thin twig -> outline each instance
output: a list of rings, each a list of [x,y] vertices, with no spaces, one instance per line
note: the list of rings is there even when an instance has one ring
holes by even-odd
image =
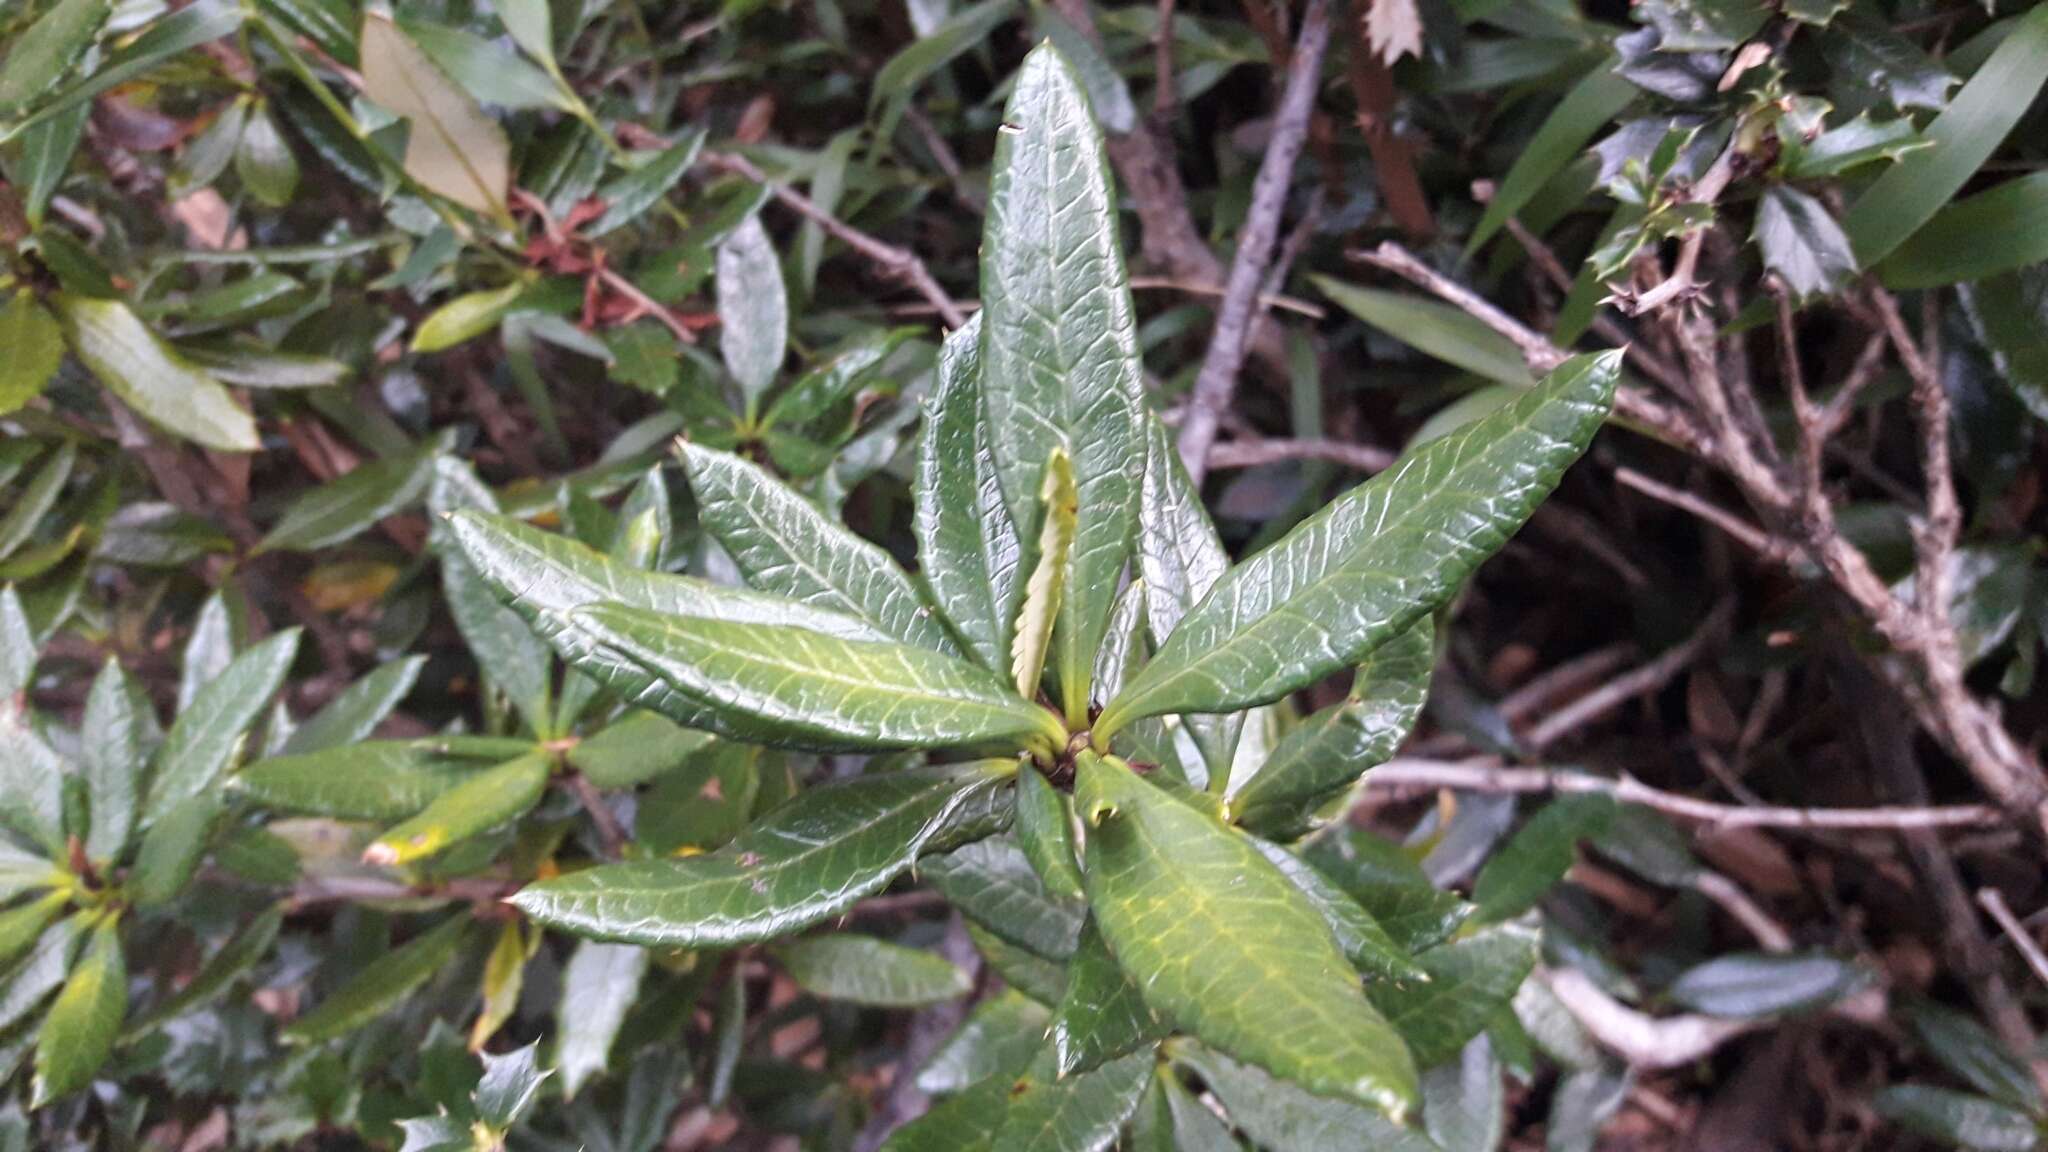
[[[1783,562],[1800,554],[1796,545],[1776,537],[1709,501],[1651,478],[1631,468],[1618,467],[1613,471],[1617,481],[1654,499],[1687,512],[1712,525],[1761,556]]]
[[[2037,978],[2048,985],[2048,955],[2033,936],[2014,914],[1998,890],[1987,887],[1979,890],[1976,895],[1977,902],[1993,919],[2014,945]]]
[[[630,839],[617,817],[595,785],[582,772],[571,769],[562,773],[558,778],[563,786],[588,813],[597,829],[604,854],[609,859],[619,859]]]
[[[1504,767],[1489,759],[1456,762],[1398,758],[1370,771],[1365,778],[1366,789],[1409,792],[1447,789],[1489,793],[1538,794],[1609,794],[1620,802],[1649,808],[1676,819],[1721,828],[1765,828],[1822,833],[1995,827],[2003,822],[1997,809],[1987,805],[1869,807],[1855,809],[1735,806],[1706,801],[1658,789],[1629,776],[1610,778],[1570,770]]]
[[[1134,290],[1171,290],[1193,295],[1214,298],[1224,296],[1224,289],[1216,284],[1191,282],[1170,276],[1137,275],[1130,278],[1130,287]],[[1327,316],[1327,310],[1307,300],[1273,291],[1259,294],[1258,302],[1261,309],[1280,309],[1313,319],[1321,320]]]
[[[1243,469],[1288,460],[1315,460],[1331,462],[1367,473],[1376,473],[1390,466],[1396,456],[1393,452],[1374,446],[1323,439],[1275,439],[1226,440],[1213,446],[1208,453],[1208,465],[1213,470]]]
[[[1554,741],[1630,700],[1659,690],[1688,665],[1724,631],[1732,615],[1732,601],[1723,600],[1689,637],[1649,662],[1583,696],[1548,716],[1527,734],[1525,743],[1538,752]]]
[[[1251,204],[1239,236],[1212,338],[1192,392],[1189,410],[1179,432],[1178,450],[1192,480],[1198,487],[1206,472],[1208,453],[1216,438],[1219,413],[1228,406],[1244,361],[1259,292],[1273,251],[1296,162],[1305,143],[1330,32],[1330,0],[1309,0],[1292,55],[1270,138],[1253,185]]]
[[[706,152],[701,161],[711,167],[736,174],[767,187],[775,198],[884,270],[910,284],[935,309],[948,328],[957,328],[965,323],[966,315],[932,276],[922,260],[909,250],[889,244],[848,224],[782,182],[769,179],[761,169],[743,156],[734,153]]]

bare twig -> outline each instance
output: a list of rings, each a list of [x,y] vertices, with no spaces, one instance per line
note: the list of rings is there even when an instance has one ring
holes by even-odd
[[[2048,955],[2028,929],[2014,914],[1998,890],[1986,887],[1979,890],[1976,895],[1977,902],[1992,918],[2012,943],[2038,979],[2048,985]]]
[[[1614,471],[1617,481],[1654,499],[1687,512],[1712,525],[1761,556],[1783,562],[1789,561],[1800,553],[1797,546],[1774,536],[1709,501],[1651,478],[1631,468],[1617,467]]]
[[[1765,828],[1822,833],[1992,827],[2002,823],[1998,810],[1986,805],[1869,807],[1856,809],[1734,806],[1701,800],[1656,788],[1627,775],[1615,779],[1569,770],[1503,767],[1491,759],[1455,762],[1397,758],[1369,772],[1364,779],[1367,790],[1420,791],[1447,789],[1492,793],[1543,794],[1608,794],[1621,802],[1649,808],[1679,820],[1723,828]]]
[[[965,323],[965,314],[933,277],[920,258],[908,250],[887,243],[846,223],[785,184],[768,178],[761,169],[743,156],[734,153],[706,152],[701,161],[712,167],[739,175],[768,187],[775,198],[881,268],[885,273],[901,278],[929,302],[949,328],[957,328]]]
[[[1208,464],[1211,469],[1225,470],[1247,468],[1288,460],[1317,460],[1330,462],[1368,473],[1378,472],[1390,466],[1395,457],[1394,453],[1378,447],[1324,439],[1252,439],[1228,441],[1216,444],[1209,451]]]
[[[1224,295],[1224,289],[1217,284],[1188,282],[1175,277],[1139,275],[1129,278],[1132,290],[1170,290],[1197,296],[1216,298]],[[1261,292],[1258,298],[1259,308],[1284,310],[1319,321],[1327,316],[1327,310],[1312,302],[1274,291]]]
[[[1652,660],[1588,693],[1548,716],[1526,735],[1526,744],[1537,751],[1595,718],[1634,698],[1659,690],[1695,659],[1706,647],[1723,633],[1732,615],[1733,602],[1723,600],[1689,637]]]
[[[1330,32],[1330,0],[1309,0],[1292,55],[1271,136],[1254,182],[1250,210],[1239,234],[1213,336],[1192,392],[1189,409],[1179,433],[1178,448],[1191,479],[1198,487],[1206,471],[1208,453],[1216,438],[1219,412],[1228,405],[1244,360],[1260,287],[1265,280],[1296,162],[1305,142]]]
[[[1769,1019],[1738,1020],[1691,1014],[1655,1018],[1618,1002],[1578,969],[1540,968],[1534,974],[1599,1044],[1636,1069],[1676,1068],[1698,1061],[1736,1037],[1773,1024]],[[1837,1002],[1830,1011],[1834,1016],[1866,1024],[1880,1024],[1887,1014],[1885,994],[1881,988],[1868,987]]]
[[[604,854],[608,859],[619,859],[630,839],[617,817],[598,789],[582,772],[571,769],[561,773],[557,778],[565,790],[569,792],[588,813],[597,829]]]

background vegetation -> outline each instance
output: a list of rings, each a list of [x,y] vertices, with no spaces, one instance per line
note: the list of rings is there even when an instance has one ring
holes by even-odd
[[[1012,833],[939,855],[812,932],[769,945],[688,949],[590,941],[529,919],[507,896],[598,862],[708,854],[794,797],[918,759],[788,751],[684,730],[568,669],[493,589],[442,513],[492,511],[652,571],[762,582],[699,522],[706,493],[671,441],[741,454],[916,571],[915,477],[943,339],[977,312],[992,160],[1024,55],[1048,39],[1070,60],[1106,136],[1146,392],[1229,554],[1246,558],[1403,453],[1514,402],[1574,352],[1627,347],[1614,416],[1553,498],[1437,615],[1434,661],[1346,763],[1365,778],[1337,804],[1263,825],[1389,932],[1402,968],[1367,985],[1423,1074],[1412,1126],[1290,1087],[1177,1035],[1105,1111],[1052,1126],[1038,1148],[2036,1148],[2044,1145],[2044,766],[2041,427],[2048,401],[2048,5],[1899,0],[951,2],[651,4],[635,0],[21,0],[0,21],[0,933],[0,1148],[874,1149],[915,1116],[1023,1074],[1088,951],[1083,906]],[[1242,764],[1350,709],[1344,675],[1247,714]],[[894,1147],[974,1147],[926,1124]]]

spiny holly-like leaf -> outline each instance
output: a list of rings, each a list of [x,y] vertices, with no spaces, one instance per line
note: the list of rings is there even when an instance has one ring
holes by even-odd
[[[1016,770],[1014,761],[996,761],[918,769],[846,780],[810,790],[767,815],[718,852],[690,858],[606,865],[535,884],[512,897],[511,902],[542,924],[591,937],[665,947],[721,947],[759,941],[796,931],[842,912],[864,897],[880,890],[927,851],[940,851],[999,828],[1009,799],[1002,786]]]
[[[1529,516],[1591,440],[1611,406],[1620,360],[1619,352],[1570,359],[1530,394],[1457,432],[1435,440],[1312,516],[1277,544],[1231,570],[1181,622],[1159,652],[1101,715],[1094,730],[1100,741],[1129,720],[1166,713],[1227,711],[1270,702],[1360,660],[1436,607]]]
[[[1318,1093],[1352,1099],[1399,1118],[1418,1102],[1415,1068],[1396,1033],[1369,1003],[1321,916],[1301,893],[1241,834],[1141,779],[1120,762],[1085,752],[1079,757],[1076,804],[1089,827],[1086,872],[1090,908],[1112,952],[1157,1012],[1202,1040]]]
[[[947,337],[940,353],[937,384],[928,410],[916,480],[916,529],[923,575],[941,609],[982,664],[997,670],[1010,668],[1011,637],[1023,589],[1020,540],[998,480],[988,425],[983,419],[980,360],[981,314],[977,312],[967,324]]]
[[[1037,540],[1037,561],[1026,588],[1010,655],[1011,676],[1020,696],[1035,700],[1066,588],[1064,583],[1077,525],[1077,499],[1071,463],[1064,450],[1056,446],[1047,459],[1039,494],[1040,531]]]
[[[1045,43],[1032,52],[1016,74],[995,149],[982,251],[982,374],[990,446],[1013,521],[1036,524],[1033,509],[1046,461],[1054,447],[1065,448],[1073,464],[1079,511],[1053,661],[1063,709],[1071,718],[1087,711],[1090,672],[1131,548],[1139,486],[1141,389],[1135,318],[1117,232],[1116,207],[1101,137],[1080,82],[1056,49]]]
[[[557,1012],[556,1068],[562,1076],[564,1097],[573,1098],[583,1083],[606,1069],[614,1040],[639,995],[649,955],[645,949],[630,945],[583,941],[578,943],[562,974],[562,993]]]
[[[718,539],[751,586],[804,605],[843,613],[861,620],[895,640],[949,654],[957,650],[909,580],[885,551],[851,532],[756,465],[732,454],[683,442],[677,447],[698,501],[700,522]]]
[[[636,699],[679,722],[738,739],[824,751],[973,745],[987,743],[1064,742],[1065,732],[1051,713],[1013,694],[987,670],[957,658],[899,643],[848,641],[789,626],[736,623],[602,604],[577,611],[577,626],[596,634],[609,652],[658,682],[659,691],[640,693]],[[612,660],[597,658],[578,665],[602,683],[621,684]]]

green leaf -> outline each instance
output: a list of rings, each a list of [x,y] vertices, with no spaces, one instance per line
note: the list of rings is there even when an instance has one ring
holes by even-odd
[[[400,25],[403,32],[447,77],[477,101],[511,110],[553,109],[568,110],[574,104],[552,77],[500,43],[457,29],[406,19]]]
[[[124,1045],[140,1039],[164,1024],[204,1005],[228,989],[234,981],[270,954],[283,920],[283,906],[273,905],[236,931],[209,957],[187,983],[167,995],[124,1030],[120,1039]]]
[[[9,556],[31,539],[40,523],[55,507],[73,470],[77,454],[76,444],[67,441],[41,465],[34,477],[14,498],[5,516],[0,518],[0,559]]]
[[[234,157],[236,171],[244,188],[260,203],[275,209],[290,204],[298,187],[300,172],[297,161],[264,103],[259,102],[251,108]]]
[[[546,786],[553,757],[547,752],[538,750],[475,774],[433,799],[423,811],[380,835],[363,853],[365,861],[380,865],[402,864],[437,854],[465,840],[517,819],[538,802]]]
[[[1396,292],[1358,287],[1320,275],[1309,277],[1318,289],[1341,307],[1389,337],[1451,365],[1504,384],[1525,389],[1536,383],[1520,352],[1508,340],[1462,310],[1438,302]]]
[[[377,103],[411,123],[403,165],[406,175],[425,189],[473,211],[502,220],[507,219],[506,196],[511,177],[510,148],[503,131],[387,17],[367,12],[360,28],[360,54],[364,88]]]
[[[1759,202],[1753,237],[1761,252],[1765,269],[1787,288],[1795,301],[1801,302],[1838,293],[1852,284],[1858,266],[1846,236],[1820,201],[1783,183],[1768,186]]]
[[[551,72],[556,68],[552,44],[552,15],[548,0],[494,0],[492,5],[515,43]]]
[[[479,1053],[484,1069],[475,1093],[475,1102],[480,1120],[493,1130],[503,1133],[526,1115],[536,1101],[542,1084],[553,1072],[537,1069],[538,1041],[511,1052],[502,1054]]]
[[[1836,74],[1857,84],[1902,111],[1915,108],[1941,111],[1948,102],[1948,91],[1957,82],[1953,75],[1881,16],[1852,8],[1831,23],[1822,44],[1825,61]]]
[[[38,1108],[89,1085],[93,1077],[110,1056],[128,1006],[128,972],[116,917],[104,916],[95,929],[82,957],[70,974],[38,1032],[31,1107]]]
[[[417,655],[380,665],[350,685],[294,730],[281,749],[285,754],[308,753],[365,742],[411,690],[427,660],[425,656]]]
[[[320,356],[263,350],[237,344],[233,345],[186,345],[179,348],[180,353],[223,383],[246,387],[277,390],[322,388],[342,383],[352,371],[345,362]]]
[[[1894,289],[1909,290],[1984,279],[2048,260],[2048,172],[2038,172],[2011,180],[1942,208],[1877,267],[1884,284]]]
[[[1502,1063],[1495,1055],[1489,1038],[1483,1034],[1467,1044],[1458,1057],[1423,1074],[1424,1118],[1427,1134],[1446,1152],[1498,1152],[1505,1136],[1505,1088]]]
[[[587,238],[601,236],[638,218],[666,195],[678,182],[698,156],[707,135],[701,128],[688,130],[676,143],[643,158],[638,165],[601,186],[595,194],[607,204],[604,213],[582,230]]]
[[[634,946],[580,940],[562,974],[562,994],[557,1010],[556,1070],[561,1074],[564,1098],[572,1098],[589,1078],[606,1070],[613,1042],[637,998],[648,963],[648,951]]]
[[[1417,863],[1398,846],[1362,830],[1341,828],[1315,840],[1305,855],[1312,865],[1360,904],[1390,934],[1401,948],[1411,953],[1430,948],[1449,938],[1476,910],[1452,893],[1434,888]]]
[[[784,625],[748,625],[603,604],[577,610],[575,624],[596,634],[607,649],[642,674],[656,678],[664,690],[637,698],[681,723],[738,739],[815,750],[955,747],[982,743],[1065,742],[1065,733],[1051,713],[1012,694],[991,672],[953,657],[896,643],[847,641]],[[579,666],[603,683],[615,683],[613,660]]]
[[[915,522],[922,572],[937,603],[979,661],[991,669],[1009,669],[1012,631],[1023,592],[1022,555],[1017,528],[1003,499],[986,423],[981,419],[980,315],[977,311],[963,327],[946,337],[939,359],[937,382],[925,421],[923,445],[915,481]]]
[[[463,771],[432,754],[432,741],[373,741],[303,753],[272,757],[252,763],[232,779],[231,786],[260,805],[277,810],[346,819],[390,821],[411,816],[464,779]]]
[[[1925,1001],[1908,1001],[1902,1014],[1916,1037],[1942,1066],[1985,1094],[2027,1112],[2039,1115],[2044,1105],[2041,1090],[2026,1066],[2012,1055],[1991,1031],[1968,1015]]]
[[[1211,1093],[1223,1103],[1233,1123],[1262,1147],[1281,1152],[1321,1152],[1326,1149],[1369,1149],[1373,1152],[1443,1152],[1421,1134],[1389,1120],[1379,1112],[1342,1100],[1310,1094],[1297,1085],[1202,1046],[1175,1039],[1168,1047],[1175,1062],[1196,1070]]]
[[[1135,1112],[1152,1079],[1155,1060],[1149,1049],[1111,1061],[1093,1070],[1063,1077],[1055,1074],[1051,1052],[1045,1050],[1009,1089],[1008,1105],[992,1145],[993,1152],[1101,1152],[1114,1142],[1125,1121]]]
[[[130,878],[135,902],[139,908],[164,904],[181,894],[191,881],[205,853],[222,808],[217,793],[198,794],[174,804],[151,824],[141,841]]]
[[[913,584],[883,549],[859,537],[754,464],[732,454],[685,443],[678,449],[697,499],[699,522],[718,540],[751,586],[804,605],[839,612],[866,622],[882,634],[911,645],[947,654],[957,649],[919,597]]]
[[[0,346],[10,350],[0,365],[0,416],[16,411],[40,394],[61,365],[64,352],[62,328],[30,291],[23,289],[13,294],[4,307],[0,307]]]
[[[943,855],[928,858],[919,865],[920,875],[971,921],[1008,943],[1047,959],[1064,959],[1073,953],[1086,911],[1083,902],[1054,895],[1046,886],[1014,838],[993,835]],[[1051,999],[1058,999],[1057,982]]]
[[[1049,890],[1061,897],[1078,900],[1082,895],[1082,879],[1076,862],[1070,810],[1066,799],[1033,767],[1020,772],[1017,786],[1015,827],[1018,841],[1026,856]]]
[[[476,1146],[476,1137],[471,1128],[452,1116],[438,1116],[402,1119],[395,1122],[405,1137],[399,1152],[473,1152]]]
[[[600,789],[631,788],[677,768],[714,739],[709,734],[681,728],[655,713],[637,710],[606,726],[601,732],[580,741],[565,754],[569,763]]]
[[[1089,827],[1086,872],[1090,908],[1118,963],[1140,985],[1149,1004],[1182,1030],[1321,1094],[1348,1097],[1399,1118],[1418,1101],[1414,1067],[1393,1030],[1367,1002],[1325,923],[1307,899],[1242,835],[1140,779],[1118,761],[1083,752],[1078,761],[1076,805]]]
[[[1844,124],[1821,132],[1811,140],[1802,139],[1796,134],[1780,130],[1779,137],[1783,150],[1782,173],[1786,179],[1802,181],[1831,179],[1860,166],[1882,160],[1895,160],[1901,156],[1930,146],[1906,116],[1884,121],[1873,120],[1865,113]]]
[[[990,448],[1014,523],[1036,524],[1036,500],[1046,463],[1057,446],[1071,459],[1078,498],[1078,516],[1051,661],[1069,720],[1087,715],[1092,665],[1131,551],[1139,492],[1141,373],[1135,318],[1118,237],[1115,201],[1100,133],[1073,69],[1048,43],[1033,50],[1016,75],[995,149],[982,249],[982,380]]]
[[[777,397],[762,420],[763,425],[802,428],[833,416],[819,431],[821,435],[837,435],[840,429],[833,426],[853,400],[865,390],[895,392],[895,383],[877,377],[877,371],[901,345],[920,333],[914,326],[871,331],[849,342],[823,362],[809,369]]]
[[[1441,604],[1531,513],[1590,442],[1612,403],[1620,355],[1605,353],[1567,360],[1536,390],[1459,431],[1435,440],[1311,516],[1274,546],[1232,569],[1182,622],[1158,653],[1110,704],[1093,727],[1098,741],[1106,739],[1128,720],[1168,713],[1225,711],[1268,703],[1361,659]]]
[[[1428,980],[1428,974],[1359,903],[1333,882],[1288,849],[1268,841],[1253,839],[1254,846],[1318,910],[1343,954],[1359,972],[1370,977],[1410,980]]]
[[[1037,562],[1026,586],[1010,655],[1012,680],[1020,697],[1036,699],[1054,629],[1064,604],[1065,577],[1078,523],[1076,490],[1070,461],[1064,450],[1055,446],[1047,459],[1039,494],[1040,533],[1037,542]]]
[[[11,692],[0,699],[0,824],[37,844],[53,855],[61,855],[64,847],[62,794],[65,764],[33,728],[20,696]],[[0,602],[0,610],[14,600],[11,585]]]
[[[991,1076],[949,1099],[936,1104],[922,1115],[898,1128],[881,1146],[879,1152],[989,1152],[994,1138],[1004,1119],[1012,1083],[1008,1076]],[[1006,5],[1013,0],[993,0]]]
[[[365,1025],[396,1006],[454,960],[468,937],[469,915],[463,911],[403,945],[376,958],[314,1008],[281,1031],[280,1040],[291,1045],[319,1044],[341,1037]]]
[[[1848,994],[1865,983],[1865,975],[1854,965],[1823,954],[1735,954],[1720,956],[1685,970],[1666,990],[1672,1002],[1709,1015],[1740,1019],[1760,1019],[1815,1009]]]
[[[1150,1047],[1166,1035],[1169,1027],[1147,1005],[1142,994],[1118,964],[1092,920],[1086,922],[1067,968],[1067,984],[1046,1037],[1052,1056],[1051,1065],[1055,1078],[1085,1073],[1109,1062]]]
[[[683,766],[658,778],[653,787],[637,799],[635,838],[648,853],[661,856],[707,851],[723,846],[745,829],[760,803],[763,775],[780,768],[779,762],[763,762],[775,754],[759,746],[714,739],[690,757]]]
[[[1287,732],[1254,775],[1234,788],[1227,801],[1236,823],[1263,835],[1287,838],[1315,826],[1315,813],[1335,795],[1348,789],[1363,773],[1391,758],[1422,713],[1435,657],[1432,621],[1427,615],[1368,655],[1356,672],[1350,694],[1341,702],[1316,712]]]
[[[1984,1098],[1923,1084],[1898,1084],[1881,1089],[1874,1102],[1879,1113],[1898,1126],[1928,1138],[1974,1152],[2036,1152],[2044,1136],[2039,1122],[2028,1114]]]
[[[1931,146],[1903,157],[1854,202],[1842,223],[1861,267],[1870,268],[1896,250],[1950,201],[2020,121],[2048,77],[2048,9],[2037,7],[2028,13],[1922,134]]]
[[[348,540],[386,518],[409,509],[424,496],[433,477],[436,458],[451,446],[451,437],[442,434],[406,453],[357,467],[333,481],[307,491],[294,500],[271,531],[256,545],[255,554],[273,551],[315,552]]]
[[[15,962],[34,947],[48,928],[70,905],[71,893],[63,888],[46,893],[40,898],[0,912],[0,973],[9,973]],[[61,875],[48,861],[40,861],[45,878],[54,881]]]
[[[982,0],[976,4],[952,14],[929,34],[916,40],[890,58],[876,73],[871,91],[871,105],[886,99],[906,100],[921,82],[967,51],[988,41],[996,29],[1013,16],[1017,8],[1017,0]]]
[[[197,0],[193,3],[154,21],[142,32],[117,49],[106,54],[96,69],[71,81],[38,107],[34,114],[0,133],[1,142],[45,122],[105,91],[152,70],[166,60],[196,46],[230,35],[239,28],[245,15],[242,6],[232,0]]]
[[[121,301],[59,295],[55,302],[70,342],[80,361],[108,388],[150,422],[179,437],[213,449],[230,452],[255,451],[261,446],[254,422],[220,383],[168,346]]]
[[[1504,176],[1464,249],[1466,257],[1476,252],[1527,205],[1548,182],[1583,152],[1595,134],[1636,100],[1641,91],[1613,70],[1611,58],[1596,64],[1564,97],[1520,150],[1516,160]]]
[[[988,1077],[1012,1077],[1022,1072],[1043,1044],[1051,1018],[1045,1008],[1016,991],[1006,989],[975,1005],[957,1031],[947,1039],[917,1073],[916,1087],[929,1095],[945,1095],[960,1092]]]
[[[80,103],[29,127],[20,134],[19,158],[13,169],[19,183],[25,214],[31,228],[42,229],[50,201],[69,170],[91,112],[91,104]]]
[[[181,714],[188,710],[202,689],[219,678],[235,658],[236,633],[238,629],[237,613],[231,610],[224,591],[218,589],[202,603],[183,650],[175,712]]]
[[[665,947],[720,947],[754,942],[793,932],[839,914],[884,887],[927,851],[940,851],[993,830],[1008,799],[1002,786],[1016,769],[1012,762],[981,762],[854,778],[811,789],[767,815],[723,849],[703,856],[602,866],[530,885],[510,901],[541,924],[585,936]]]
[[[209,790],[226,772],[242,747],[245,736],[282,684],[297,651],[300,629],[291,628],[272,636],[241,654],[216,678],[200,689],[174,722],[159,753],[154,783],[144,810],[145,824],[164,817],[176,803]]]
[[[1483,923],[1511,920],[1531,908],[1562,878],[1575,861],[1577,844],[1600,836],[1618,808],[1613,799],[1605,794],[1561,797],[1545,807],[1481,867],[1473,889],[1473,901],[1478,907],[1477,919]]]
[[[1508,1005],[1537,960],[1537,941],[1533,934],[1514,926],[1496,926],[1418,954],[1415,958],[1429,977],[1427,981],[1379,981],[1368,986],[1367,995],[1406,1040],[1418,1065],[1428,1068],[1455,1055]]]
[[[44,930],[29,955],[0,981],[0,1031],[11,1030],[63,984],[71,968],[71,961],[81,937],[89,926],[87,914],[81,913],[64,919]]]
[[[31,686],[34,669],[38,659],[38,644],[18,591],[12,584],[0,585],[0,705],[11,703],[15,698],[24,696]]]
[[[749,414],[753,413],[777,377],[786,354],[788,306],[779,260],[757,213],[733,230],[717,247],[714,285],[720,326],[720,352],[727,369],[739,387]]]
[[[61,0],[28,26],[9,50],[4,65],[0,65],[0,107],[20,107],[52,90],[91,44],[111,11],[111,0]]]
[[[938,1003],[966,994],[973,984],[967,974],[939,955],[865,936],[841,933],[788,940],[772,950],[779,963],[798,986],[821,998],[883,1008],[916,1008]]]
[[[1144,421],[1145,455],[1137,541],[1139,571],[1144,581],[1147,619],[1154,642],[1163,642],[1230,567],[1229,556],[1176,451],[1170,434],[1158,417],[1149,414]]]
[[[434,353],[459,345],[495,329],[503,318],[530,288],[526,281],[517,280],[499,288],[474,291],[458,296],[443,304],[423,320],[413,338],[411,350],[416,353]]]

